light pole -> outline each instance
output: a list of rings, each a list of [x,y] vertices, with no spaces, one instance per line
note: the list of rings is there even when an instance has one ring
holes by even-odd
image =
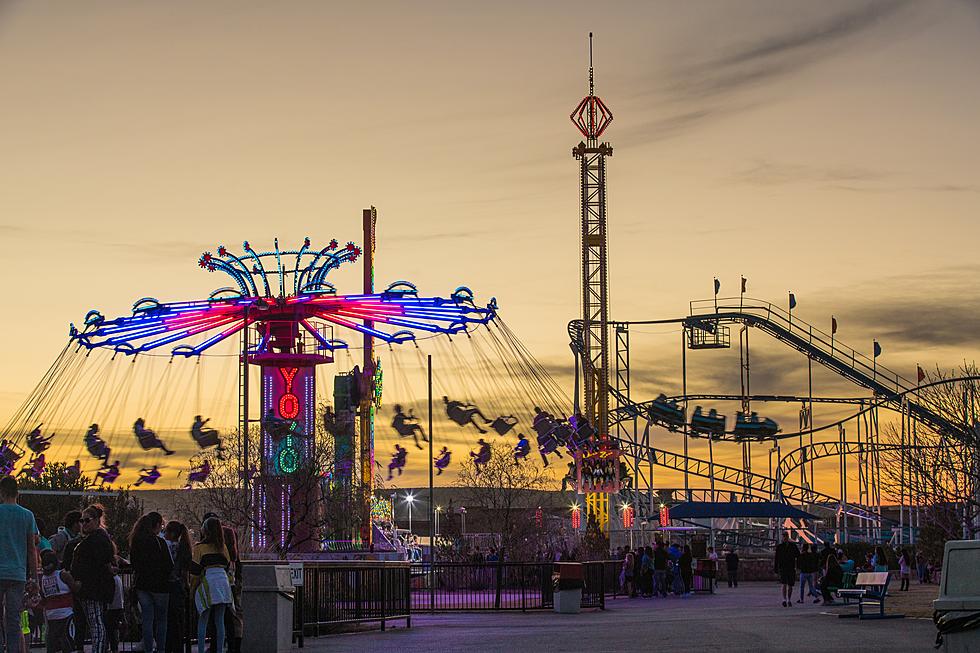
[[[466,511],[465,507],[460,506],[459,511],[460,516],[461,514],[461,536],[465,541],[465,533],[466,535],[465,526],[465,521]]]
[[[397,496],[394,492],[390,494],[391,508],[391,524],[393,533],[397,534],[396,515],[397,500]]]
[[[434,526],[435,536],[439,536],[439,527],[440,517],[443,510],[442,506],[436,506],[435,511],[435,522]]]
[[[405,499],[408,505],[408,530],[410,535],[412,532],[412,509],[414,502],[415,498],[413,494],[407,492]]]

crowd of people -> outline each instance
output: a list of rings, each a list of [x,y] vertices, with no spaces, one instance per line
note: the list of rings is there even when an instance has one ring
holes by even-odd
[[[180,521],[166,521],[159,512],[147,512],[136,521],[126,542],[114,542],[106,527],[106,510],[97,502],[67,513],[56,532],[47,537],[44,523],[19,504],[16,478],[7,476],[0,478],[0,611],[3,618],[3,643],[0,648],[8,653],[25,653],[31,635],[43,632],[47,652],[82,653],[87,640],[93,653],[118,653],[120,634],[127,613],[138,614],[143,651],[165,653],[183,652],[188,630],[197,621],[197,653],[204,653],[209,632],[214,651],[240,652],[243,630],[241,607],[241,563],[235,530],[213,513],[206,514],[197,533],[199,542],[192,544],[190,530]],[[132,581],[127,589],[122,576],[130,574]]]
[[[658,596],[665,598],[669,595],[690,596],[693,592],[693,585],[695,562],[690,545],[669,544],[658,539],[653,546],[640,547],[634,550],[624,550],[620,578],[621,586],[630,597],[652,598]]]
[[[845,573],[864,572],[889,572],[889,565],[885,549],[879,545],[867,553],[863,561],[851,560],[843,547],[834,548],[830,542],[825,542],[821,550],[805,542],[799,546],[790,540],[788,532],[784,532],[780,544],[775,548],[774,571],[779,577],[783,607],[792,607],[795,584],[799,580],[799,598],[794,602],[803,604],[806,596],[812,598],[814,604],[835,605],[833,591],[842,587]],[[894,552],[897,559],[900,584],[899,591],[908,591],[912,568],[915,564],[920,584],[930,582],[928,566],[921,552],[914,554],[909,549],[901,548]]]

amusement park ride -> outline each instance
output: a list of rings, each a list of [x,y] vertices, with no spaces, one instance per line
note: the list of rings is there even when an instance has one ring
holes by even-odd
[[[107,414],[127,410],[130,389],[139,382],[135,361],[164,360],[166,370],[157,388],[192,386],[172,379],[174,361],[199,363],[223,343],[233,345],[238,375],[237,428],[240,484],[254,511],[253,547],[262,550],[282,545],[286,532],[307,526],[293,523],[294,502],[306,499],[291,491],[297,471],[316,458],[316,430],[321,413],[333,439],[334,469],[322,470],[324,481],[345,488],[360,507],[360,532],[350,536],[363,547],[372,546],[377,436],[375,422],[381,405],[382,371],[376,344],[387,345],[395,380],[400,377],[395,348],[421,359],[421,347],[445,347],[441,361],[456,361],[456,372],[439,377],[446,419],[462,431],[516,438],[514,465],[535,460],[527,434],[533,430],[544,467],[566,450],[574,462],[563,483],[585,497],[589,518],[611,533],[668,520],[654,477],[655,466],[683,473],[683,500],[708,503],[793,502],[811,511],[827,511],[840,539],[849,538],[855,520],[866,537],[881,536],[887,520],[882,516],[879,452],[898,447],[907,455],[917,449],[919,427],[954,438],[968,437],[961,424],[921,399],[922,378],[912,382],[878,364],[878,352],[867,358],[826,333],[773,305],[744,297],[718,298],[691,304],[688,316],[668,320],[616,321],[609,318],[606,168],[613,147],[600,140],[614,116],[595,92],[590,34],[589,92],[570,116],[584,138],[571,152],[580,165],[582,316],[567,325],[576,368],[573,401],[500,319],[495,298],[478,307],[469,288],[460,286],[447,297],[423,297],[409,281],[395,281],[378,294],[373,286],[377,212],[365,209],[362,218],[364,248],[334,240],[317,249],[307,238],[298,249],[257,251],[246,241],[239,255],[222,246],[197,261],[204,271],[224,273],[233,282],[200,300],[166,303],[147,297],[134,302],[131,315],[111,319],[90,310],[54,364],[5,428],[0,447],[0,472],[40,476],[53,452],[52,441],[72,440],[98,463],[96,477],[104,484],[116,483],[128,466],[112,457],[121,429],[105,421]],[[650,324],[672,324],[682,328],[682,394],[640,402],[631,395],[630,328]],[[751,394],[749,333],[752,328],[800,352],[807,360],[811,390],[807,396]],[[738,329],[741,389],[737,395],[689,394],[687,388],[687,351],[732,349],[731,328]],[[125,417],[144,455],[170,455],[177,446],[149,414]],[[332,377],[332,410],[319,412],[317,373],[354,349],[337,332],[359,335],[362,360]],[[813,362],[872,392],[870,398],[813,397]],[[801,404],[799,430],[787,432],[752,408],[767,401]],[[813,460],[829,457],[839,458],[839,488],[836,495],[815,490]],[[327,276],[363,258],[362,294],[340,295]],[[394,403],[394,437],[432,440],[410,408]],[[901,415],[903,442],[898,446],[878,441],[878,408],[892,408]],[[198,414],[189,430],[196,447],[222,450],[222,435]],[[841,420],[815,427],[812,407],[822,403],[849,405],[857,411]],[[742,467],[715,463],[714,446],[734,443],[742,448]],[[655,428],[683,436],[683,454],[654,446]],[[740,409],[731,421],[714,409],[688,405],[696,401],[737,403]],[[764,474],[752,469],[754,443],[770,449],[770,471]],[[162,475],[153,459],[140,470],[138,485],[153,485]],[[848,460],[857,455],[858,498],[848,499]],[[451,450],[445,446],[430,462],[440,475],[454,464]],[[206,461],[188,471],[188,488],[205,481],[211,471]],[[396,443],[388,477],[404,468],[409,450]],[[479,471],[492,453],[482,436],[471,458]],[[146,376],[143,405],[169,403],[169,398],[154,399],[153,379]],[[250,368],[259,369],[258,410],[251,406]],[[688,446],[693,438],[707,442],[708,459],[692,457]],[[252,467],[248,432],[258,426],[258,468]],[[912,512],[903,502],[899,538],[912,523]],[[745,533],[734,527],[712,529],[721,536],[742,537]],[[799,447],[782,455],[779,443],[795,439]],[[707,478],[709,488],[692,488],[691,478]],[[482,414],[475,401],[487,401],[494,413]],[[135,363],[122,371],[113,361],[118,357]],[[66,473],[82,475],[78,458]],[[849,438],[844,427],[856,423],[856,438]],[[323,543],[306,537],[309,552]],[[45,423],[60,434],[43,435]],[[173,403],[182,411],[187,398]]]

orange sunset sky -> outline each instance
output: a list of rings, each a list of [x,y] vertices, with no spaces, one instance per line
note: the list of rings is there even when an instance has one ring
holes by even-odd
[[[974,244],[980,235],[980,82],[980,4],[963,0],[843,2],[762,1],[624,2],[400,2],[98,1],[89,3],[0,0],[0,239],[3,244],[6,307],[0,327],[0,420],[12,415],[65,343],[67,328],[94,307],[109,315],[127,314],[134,299],[148,295],[167,301],[201,298],[225,282],[198,269],[197,256],[219,245],[325,242],[332,238],[360,241],[360,209],[373,205],[379,210],[377,284],[410,279],[426,294],[445,294],[465,283],[484,301],[494,295],[508,324],[571,393],[571,363],[564,325],[580,313],[578,169],[570,150],[581,138],[567,116],[587,91],[588,31],[595,31],[596,90],[616,116],[604,136],[615,148],[608,165],[611,316],[619,321],[682,317],[691,299],[710,298],[715,275],[724,295],[737,293],[739,276],[748,278],[749,295],[784,305],[791,289],[800,303],[793,314],[828,331],[832,314],[837,316],[841,341],[868,353],[875,337],[884,347],[879,362],[913,379],[916,366],[949,368],[977,358],[980,309]],[[680,335],[671,327],[645,327],[633,333],[634,397],[645,399],[680,390]],[[804,357],[754,335],[754,392],[806,393]],[[734,351],[689,355],[691,392],[737,392],[739,355]],[[815,395],[868,394],[821,370],[814,370]],[[470,434],[444,429],[458,457],[473,445]],[[797,405],[758,409],[795,427]],[[422,484],[426,465],[418,458],[400,484]],[[379,423],[379,459],[393,442],[384,417]],[[338,277],[340,291],[357,292],[357,272]],[[834,460],[820,474],[826,490],[836,489]],[[658,445],[677,448],[678,437],[658,431]],[[719,460],[738,461],[735,447],[717,452]],[[664,471],[660,483],[676,487],[679,478]],[[816,411],[817,424],[838,413]]]

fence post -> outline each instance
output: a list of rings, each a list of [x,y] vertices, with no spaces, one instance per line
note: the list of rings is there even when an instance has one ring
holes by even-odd
[[[407,616],[406,621],[406,628],[411,628],[411,569],[410,565],[405,570],[405,581],[404,586],[406,606],[406,612]]]
[[[379,571],[379,575],[381,612],[381,630],[386,631],[387,600],[387,577],[386,570],[383,566]]]
[[[522,612],[526,612],[526,596],[527,590],[525,578],[525,565],[521,564],[520,584],[521,586],[521,608]]]
[[[503,573],[503,566],[501,558],[503,557],[501,552],[496,563],[496,575],[495,610],[500,610],[501,606],[501,589]]]

